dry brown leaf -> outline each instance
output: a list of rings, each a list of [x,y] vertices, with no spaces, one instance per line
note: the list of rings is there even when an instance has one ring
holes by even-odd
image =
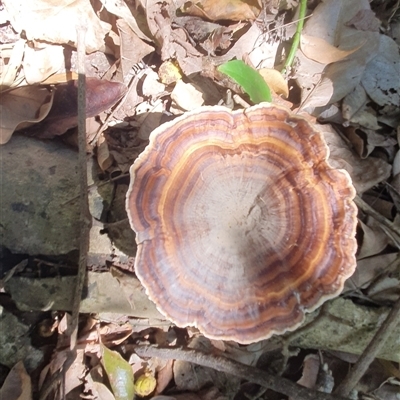
[[[111,32],[111,25],[100,20],[91,5],[87,0],[77,0],[72,2],[69,0],[32,0],[28,2],[17,2],[13,0],[3,0],[3,4],[9,14],[12,27],[18,32],[24,31],[28,40],[35,41],[44,41],[49,43],[62,44],[76,44],[77,40],[77,26],[83,25],[88,29],[85,36],[86,52],[91,52],[105,48],[104,37]]]
[[[0,101],[0,144],[4,144],[8,142],[16,128],[21,128],[28,123],[34,123],[42,121],[48,114],[51,108],[53,100],[54,92],[51,92],[46,88],[35,86],[23,86],[2,94]]]
[[[319,371],[320,367],[320,357],[316,354],[308,354],[304,359],[303,365],[303,369],[301,378],[296,382],[303,387],[311,388],[315,388],[317,381]],[[296,400],[295,398],[289,397],[290,400]]]
[[[362,260],[358,261],[356,270],[350,280],[353,285],[358,288],[365,288],[375,279],[378,274],[382,273],[386,269],[398,259],[398,253],[391,253],[369,257]]]
[[[380,35],[379,46],[374,58],[367,65],[361,82],[369,96],[378,104],[382,106],[387,105],[393,105],[399,108],[400,100],[400,56],[398,50],[398,46],[394,40],[385,35]]]
[[[8,59],[8,61],[3,67],[1,71],[0,78],[0,88],[5,87],[11,87],[16,86],[15,81],[23,59],[26,40],[20,39],[13,44],[5,45],[0,46],[1,54],[1,58],[4,60]]]
[[[141,31],[135,18],[132,12],[129,8],[126,1],[120,0],[100,0],[108,12],[117,16],[123,19],[129,25],[132,30],[139,38],[144,40],[151,41],[151,40],[146,34]]]
[[[358,124],[363,127],[376,130],[380,128],[377,119],[376,115],[372,113],[367,106],[369,100],[365,91],[361,84],[358,84],[354,89],[354,90],[344,97],[342,105],[342,113],[345,120],[354,124]]]
[[[261,10],[258,0],[202,0],[200,1],[187,1],[181,8],[182,13],[207,19],[211,21],[224,20],[240,21],[247,20],[255,20],[259,14]]]
[[[150,46],[137,36],[137,34],[131,29],[129,25],[126,21],[122,19],[117,19],[117,26],[121,40],[121,61],[119,69],[121,70],[122,77],[121,81],[128,83],[127,79],[132,68],[135,64],[140,62],[144,57],[154,51],[154,47]]]
[[[23,61],[23,65],[26,82],[31,85],[34,84],[41,83],[62,68],[65,62],[64,47],[60,45],[47,45],[42,48],[34,48],[26,44],[25,48],[25,52]]]
[[[66,71],[61,73],[57,73],[51,76],[47,79],[42,82],[43,85],[53,85],[61,83],[65,83],[72,80],[78,80],[78,74],[75,72],[73,72]]]
[[[278,95],[283,95],[286,99],[289,94],[289,90],[288,85],[282,74],[278,71],[274,69],[268,68],[263,68],[258,70],[258,71],[264,79],[270,88]]]
[[[102,134],[97,143],[97,161],[102,171],[105,171],[112,166],[114,160],[112,156],[109,151],[108,145],[103,135]]]
[[[320,129],[324,135],[326,141],[330,150],[329,162],[333,167],[345,169],[350,175],[357,192],[360,194],[371,188],[377,184],[389,178],[391,171],[391,165],[379,158],[371,157],[365,160],[361,159],[352,152],[344,141],[335,131],[330,125],[319,125]]]
[[[185,83],[181,80],[179,80],[176,85],[171,94],[171,98],[181,109],[186,111],[193,110],[199,107],[204,104],[204,100],[203,95],[200,91],[195,88],[195,86],[189,83]]]
[[[302,34],[314,36],[324,40],[333,46],[338,47],[342,50],[357,50],[350,54],[343,60],[326,65],[313,63],[313,71],[304,70],[300,67],[299,82],[302,87],[309,87],[309,82],[316,78],[320,80],[311,96],[303,90],[302,97],[303,106],[307,107],[310,112],[313,107],[318,107],[333,103],[340,100],[350,92],[359,84],[367,63],[373,59],[375,51],[379,48],[380,34],[376,32],[368,32],[359,31],[352,27],[345,26],[347,22],[361,10],[370,8],[368,0],[362,0],[355,2],[350,2],[342,0],[327,0],[320,3],[306,23]]]
[[[359,247],[357,258],[358,260],[372,256],[376,255],[383,251],[390,242],[388,237],[384,231],[382,230],[380,226],[374,219],[370,218],[368,221],[368,225],[361,221],[359,221],[360,226],[363,232],[362,241]]]
[[[359,49],[363,44],[361,44],[354,48],[349,50],[343,50],[336,47],[332,45],[325,40],[317,37],[303,34],[301,36],[301,49],[306,56],[311,59],[320,63],[324,64],[328,64],[339,61],[345,58]]]
[[[32,400],[32,389],[31,380],[25,369],[24,365],[22,361],[20,361],[13,367],[7,376],[0,390],[0,399],[9,400]]]
[[[376,19],[375,13],[371,10],[366,9],[362,9],[352,18],[345,24],[348,26],[354,26],[356,29],[364,31],[379,31],[379,26],[380,28],[381,23],[377,17]]]

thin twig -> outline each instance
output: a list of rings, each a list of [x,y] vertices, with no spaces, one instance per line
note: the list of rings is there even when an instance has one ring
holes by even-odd
[[[80,194],[80,238],[79,261],[77,280],[74,294],[71,323],[70,328],[71,335],[70,350],[75,349],[77,338],[79,311],[83,287],[86,275],[87,263],[87,255],[89,248],[89,233],[91,225],[91,217],[89,209],[87,183],[86,125],[86,87],[85,64],[85,39],[86,27],[82,26],[77,28],[78,42],[78,131],[79,156]]]
[[[299,15],[299,21],[297,25],[296,31],[293,37],[292,45],[289,54],[287,58],[283,69],[281,73],[284,75],[287,71],[292,65],[294,61],[295,55],[300,44],[300,39],[304,24],[307,8],[307,0],[301,0],[300,4]]]
[[[85,42],[86,26],[83,25],[77,26],[77,56],[78,78],[78,133],[79,155],[78,159],[79,169],[80,195],[80,237],[79,260],[77,279],[74,293],[72,309],[72,315],[69,327],[70,339],[70,350],[65,361],[60,370],[50,376],[49,380],[44,383],[39,395],[39,400],[44,400],[61,383],[65,383],[65,374],[74,362],[76,358],[76,348],[78,333],[79,312],[83,287],[86,275],[87,263],[87,255],[89,248],[89,233],[91,225],[91,215],[89,210],[88,197],[87,170],[86,137],[86,90],[85,59],[86,49]]]
[[[350,392],[354,388],[365,373],[370,365],[377,356],[379,352],[398,323],[400,323],[400,296],[389,313],[386,319],[376,333],[374,337],[364,351],[348,374],[334,392],[334,394],[341,396],[347,396]]]
[[[194,363],[206,367],[230,374],[267,388],[294,398],[297,400],[348,400],[346,398],[312,390],[299,385],[285,378],[275,376],[257,368],[245,365],[222,356],[218,356],[201,352],[197,350],[177,348],[162,348],[151,346],[137,346],[134,351],[141,357],[156,357],[164,359],[176,359]]]

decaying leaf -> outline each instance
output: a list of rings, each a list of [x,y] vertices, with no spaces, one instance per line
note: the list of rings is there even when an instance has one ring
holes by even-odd
[[[132,369],[129,363],[123,359],[121,355],[117,352],[109,350],[106,346],[101,345],[102,355],[102,364],[106,372],[114,395],[116,400],[132,400],[135,394],[134,385],[134,378]]]
[[[394,105],[398,107],[400,103],[400,56],[398,50],[398,46],[394,41],[394,40],[384,35],[380,35],[379,48],[376,55],[367,65],[362,79],[362,83],[367,93],[377,104],[382,106],[387,105]]]
[[[6,144],[14,132],[17,128],[21,128],[29,124],[42,121],[48,114],[53,102],[53,95],[55,94],[45,87],[33,86],[24,86],[12,90],[8,92],[2,93],[0,100],[0,144]]]

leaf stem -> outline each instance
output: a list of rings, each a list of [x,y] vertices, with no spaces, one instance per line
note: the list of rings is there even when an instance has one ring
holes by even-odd
[[[299,46],[301,33],[304,25],[304,20],[306,15],[307,5],[307,0],[301,0],[300,4],[299,15],[298,19],[299,19],[297,26],[296,31],[293,37],[292,45],[288,56],[285,63],[283,70],[281,72],[283,76],[292,65],[294,61],[295,55]]]

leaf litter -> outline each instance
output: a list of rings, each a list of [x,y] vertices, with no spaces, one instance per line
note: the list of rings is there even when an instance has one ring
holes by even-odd
[[[203,104],[214,105],[220,102],[233,106],[238,99],[226,92],[227,88],[248,101],[241,88],[218,73],[218,66],[230,60],[242,60],[266,75],[275,75],[283,61],[295,28],[297,1],[171,1],[67,1],[35,0],[25,4],[2,0],[0,10],[2,25],[0,29],[1,141],[5,149],[14,131],[42,138],[64,137],[66,131],[74,133],[77,106],[72,99],[77,95],[73,80],[76,76],[76,26],[85,21],[89,117],[95,117],[96,125],[88,140],[88,149],[97,159],[104,174],[123,178],[130,165],[146,145],[150,132],[161,123]],[[386,8],[377,1],[311,1],[295,62],[286,80],[279,77],[273,89],[273,102],[281,103],[306,116],[322,130],[330,149],[332,166],[347,169],[360,196],[397,227],[400,189],[392,173],[399,147],[398,137],[400,93],[399,12],[395,6]],[[182,329],[165,325],[131,330],[128,317],[118,324],[99,318],[80,334],[77,357],[68,371],[66,394],[79,392],[110,400],[119,398],[105,367],[100,344],[118,351],[129,364],[145,395],[173,399],[183,395],[201,399],[234,398],[236,393],[253,389],[226,375],[218,376],[203,368],[187,364],[182,378],[182,363],[170,361],[144,360],[134,354],[134,343],[153,343],[164,345],[203,343],[209,351],[217,351],[252,366],[273,353],[268,344],[252,345],[232,350],[234,344],[210,342],[191,329]],[[399,295],[399,238],[379,221],[360,211],[358,268],[350,283],[353,298],[365,306],[390,305]],[[322,364],[307,351],[302,357],[295,356],[280,361],[288,378],[294,365],[303,359],[302,379],[315,388],[315,371],[327,368],[327,374],[336,374],[338,360],[326,353],[326,364]],[[396,380],[389,367],[381,376],[380,387],[362,381],[360,388],[363,392],[378,390],[380,398],[395,399]],[[44,381],[65,362],[62,338],[65,333],[59,326],[54,354],[42,374]],[[11,373],[20,374],[26,394],[16,398],[28,400],[32,390],[20,364],[16,364]],[[74,87],[76,92],[56,97]],[[62,325],[69,326],[65,318]]]

